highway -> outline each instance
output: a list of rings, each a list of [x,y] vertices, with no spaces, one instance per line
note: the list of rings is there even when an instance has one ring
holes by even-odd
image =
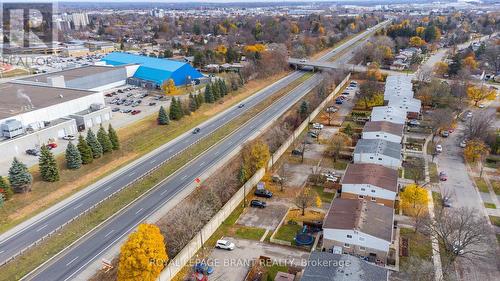
[[[319,82],[319,75],[315,75],[286,95],[228,137],[222,142],[207,151],[135,202],[114,216],[103,226],[87,234],[83,240],[72,248],[66,250],[45,266],[29,275],[28,280],[69,280],[84,269],[88,264],[96,259],[105,251],[123,237],[129,233],[141,222],[165,204],[194,180],[219,161],[229,152],[243,143],[269,120],[275,120]],[[90,190],[68,200],[59,208],[43,216],[36,217],[31,224],[15,231],[11,231],[8,236],[0,238],[0,263],[7,260],[49,233],[53,232],[97,203],[102,201],[112,194],[124,188],[131,182],[147,174],[158,165],[167,161],[193,144],[209,136],[212,132],[302,76],[304,72],[296,71],[245,100],[245,106],[241,108],[233,107],[218,115],[198,127],[202,130],[197,135],[187,132],[153,153],[130,165],[122,172],[118,173]],[[375,30],[371,29],[357,36],[324,55],[320,60],[327,60]]]

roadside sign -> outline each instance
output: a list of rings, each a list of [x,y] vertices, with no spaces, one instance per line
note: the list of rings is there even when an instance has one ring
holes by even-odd
[[[112,263],[108,260],[103,258],[102,261],[102,270],[106,270],[104,271],[107,272],[113,268],[113,267]]]

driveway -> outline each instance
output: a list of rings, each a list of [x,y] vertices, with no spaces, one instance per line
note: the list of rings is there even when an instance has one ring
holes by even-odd
[[[284,265],[294,265],[299,266],[305,262],[309,256],[309,252],[303,251],[295,248],[287,247],[250,240],[225,237],[228,240],[236,244],[236,248],[232,251],[214,249],[206,262],[215,269],[213,274],[210,279],[214,280],[243,281],[251,265],[251,261],[261,256],[265,256],[271,258],[273,263],[280,263]]]
[[[279,223],[285,215],[289,207],[284,203],[269,200],[265,200],[267,204],[266,208],[261,209],[257,208],[248,207],[240,217],[237,222],[237,224],[254,227],[263,228],[272,231],[279,225]]]
[[[446,139],[442,139],[443,147],[443,152],[437,157],[438,167],[439,171],[446,171],[448,178],[447,182],[442,182],[440,187],[442,192],[446,190],[451,193],[453,208],[466,207],[478,209],[479,214],[486,216],[482,201],[469,176],[462,155],[463,151],[458,145],[463,125],[460,123],[458,129]],[[500,275],[497,265],[498,258],[489,258],[481,259],[473,258],[474,263],[464,258],[457,259],[457,270],[458,280],[469,281],[480,281],[497,280]],[[496,244],[492,233],[492,240],[490,245],[485,245],[481,246],[485,250],[494,249]]]

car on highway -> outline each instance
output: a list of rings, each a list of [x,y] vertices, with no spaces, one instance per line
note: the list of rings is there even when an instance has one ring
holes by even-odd
[[[439,177],[440,181],[447,181],[448,178],[446,173],[443,171],[442,170],[439,174]]]
[[[77,138],[73,135],[67,135],[65,136],[61,139],[68,140],[74,140]]]
[[[142,110],[133,110],[132,112],[131,110],[131,115],[136,115],[142,112],[140,111]]]
[[[254,195],[256,195],[258,197],[270,198],[274,195],[273,194],[271,191],[264,189],[256,189],[256,192],[255,190]]]
[[[215,247],[219,249],[230,250],[234,250],[235,246],[235,244],[227,240],[219,239],[221,240],[217,240]]]
[[[34,156],[39,156],[40,152],[39,150],[35,148],[36,149],[28,149],[24,152],[26,152],[26,154]]]
[[[436,144],[435,151],[439,153],[442,152],[443,148],[442,149],[442,145],[438,144],[437,146]]]
[[[449,131],[448,130],[445,130],[441,131],[441,136],[446,138],[447,137],[449,136]]]
[[[242,104],[240,104],[239,103],[238,108],[243,108],[244,106],[243,102]]]
[[[192,132],[192,134],[198,134],[196,133],[200,132],[201,129],[197,127],[198,128],[195,128]]]
[[[265,208],[266,206],[266,202],[258,200],[251,200],[250,205],[251,207],[260,208]]]

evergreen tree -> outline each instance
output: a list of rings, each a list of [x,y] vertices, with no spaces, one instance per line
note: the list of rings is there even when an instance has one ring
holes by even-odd
[[[72,142],[69,142],[67,146],[65,155],[66,161],[66,165],[68,169],[78,169],[81,167],[82,163],[82,158],[80,153],[75,145],[74,146]]]
[[[204,95],[200,93],[196,95],[197,101],[197,108],[200,108],[203,103],[204,103],[205,99]]]
[[[101,125],[97,133],[97,138],[99,143],[101,144],[103,153],[105,153],[112,152],[113,148],[113,146],[107,133],[103,127],[102,125]]]
[[[309,113],[309,106],[308,102],[304,100],[301,104],[299,111],[299,113],[303,121],[306,118]]]
[[[8,173],[8,178],[12,188],[15,192],[19,193],[23,193],[31,190],[31,186],[33,179],[32,175],[30,174],[26,165],[21,162],[15,157]]]
[[[218,81],[219,87],[221,94],[221,96],[226,96],[228,94],[228,90],[226,85],[224,79],[219,79]]]
[[[211,85],[212,84],[208,83],[205,88],[205,94],[204,92],[205,102],[208,103],[213,103],[214,101],[214,97]]]
[[[89,130],[88,128],[86,140],[92,151],[92,155],[94,159],[99,158],[101,157],[103,153],[103,149],[102,146],[97,139],[95,135],[90,128]]]
[[[177,109],[178,107],[176,98],[174,96],[171,101],[169,113],[169,118],[172,120],[178,120],[176,119],[177,113]]]
[[[196,100],[192,94],[190,94],[189,97],[189,108],[190,112],[194,112],[196,111],[198,107],[197,108],[197,104]]]
[[[108,135],[112,145],[112,149],[114,150],[118,150],[120,147],[119,139],[117,134],[115,130],[114,129],[110,123],[108,126]]]
[[[41,152],[39,159],[39,166],[41,177],[44,181],[51,182],[55,182],[59,180],[59,171],[57,165],[57,163],[52,152],[50,151],[46,145],[41,146],[40,154]]]
[[[82,164],[89,164],[93,162],[93,156],[91,148],[87,142],[83,137],[81,134],[79,137],[79,140],[77,146],[79,152],[81,156],[82,162]]]
[[[213,93],[214,101],[216,101],[220,99],[221,98],[221,94],[219,84],[217,81],[214,83],[212,83],[211,88],[211,89]]]
[[[183,105],[183,104],[180,99],[181,98],[177,98],[177,103],[176,120],[180,120],[185,115],[190,114],[188,113],[186,114],[186,110],[187,110]]]
[[[159,125],[168,125],[170,121],[169,117],[166,112],[163,106],[161,106],[159,110],[158,115],[157,121]]]
[[[7,183],[3,176],[0,176],[0,193],[3,193],[4,197],[5,200],[9,200],[12,197],[13,193],[12,189],[11,188]]]

